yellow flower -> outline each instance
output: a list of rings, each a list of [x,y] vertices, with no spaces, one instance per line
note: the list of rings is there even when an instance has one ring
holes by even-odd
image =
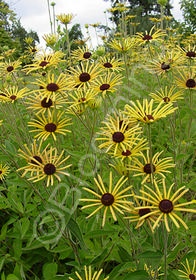
[[[144,162],[144,163],[139,160],[140,159],[134,158],[134,163],[133,165],[129,165],[129,170],[139,172],[136,174],[134,174],[134,176],[138,176],[142,175],[145,176],[142,182],[142,184],[148,180],[148,178],[152,178],[150,179],[153,180],[153,175],[160,174],[164,179],[165,177],[163,173],[171,173],[168,169],[168,168],[172,168],[176,165],[170,162],[172,162],[172,157],[162,158],[164,159],[159,160],[159,157],[163,152],[164,151],[158,152],[152,157],[152,166],[150,163],[149,150],[147,150],[147,159],[141,151],[140,153],[143,158]]]
[[[68,76],[69,80],[67,84],[68,84],[70,90],[72,90],[76,88],[79,88],[84,86],[84,90],[85,89],[91,86],[94,82],[100,72],[98,63],[97,65],[94,64],[90,65],[89,60],[85,63],[81,62],[81,64],[79,67],[77,64],[76,69],[72,68],[69,71],[70,74]]]
[[[160,91],[156,91],[156,93],[151,93],[150,95],[156,102],[160,102],[164,101],[166,103],[171,103],[175,102],[180,99],[183,99],[182,92],[180,91],[175,92],[176,87],[174,86],[171,87],[169,91],[168,90],[167,85],[164,90],[162,88]]]
[[[180,75],[180,78],[176,76],[175,79],[176,86],[185,90],[196,90],[196,81],[194,73],[187,72],[183,70],[179,71],[178,70],[178,74]]]
[[[31,158],[38,164],[32,167],[31,166],[27,167],[28,171],[35,171],[35,166],[37,170],[38,171],[36,175],[28,179],[28,180],[32,180],[33,182],[37,182],[46,178],[47,178],[47,188],[51,183],[52,187],[54,183],[54,178],[57,178],[58,181],[61,181],[61,178],[59,176],[60,174],[68,176],[70,176],[69,173],[65,172],[64,170],[70,167],[72,164],[62,167],[59,166],[64,163],[70,156],[67,156],[65,159],[61,160],[62,157],[64,153],[64,151],[63,150],[59,156],[57,154],[57,149],[51,147],[49,151],[44,150],[45,155],[45,159],[42,163],[35,159],[36,158]]]
[[[101,68],[106,71],[118,72],[123,70],[122,66],[124,63],[119,59],[114,58],[116,57],[109,58],[106,56],[102,57],[101,56],[98,62],[99,63]]]
[[[24,41],[28,44],[30,45],[34,40],[32,37],[25,37]]]
[[[33,172],[39,173],[37,169],[38,162],[41,163],[42,163],[45,161],[45,157],[46,151],[49,145],[49,143],[42,151],[42,146],[43,142],[41,139],[40,143],[37,143],[37,139],[36,141],[35,139],[31,145],[31,148],[28,148],[27,144],[24,144],[24,150],[19,149],[19,156],[23,158],[27,161],[28,165],[22,167],[17,170],[18,171],[25,170],[22,176],[25,176],[26,174],[29,170],[30,167],[31,169],[31,176],[35,173]]]
[[[33,127],[36,129],[29,131],[31,132],[35,132],[39,133],[34,137],[36,138],[46,140],[51,134],[56,142],[56,134],[59,133],[65,135],[66,135],[66,132],[71,132],[68,130],[64,128],[69,125],[70,125],[69,121],[72,119],[63,118],[62,120],[61,118],[64,112],[58,112],[57,116],[54,117],[54,112],[53,110],[52,114],[48,114],[48,118],[47,119],[42,112],[42,117],[41,118],[38,114],[37,116],[38,120],[36,119],[35,119],[28,123],[28,126]]]
[[[82,108],[85,109],[88,104],[88,102],[94,99],[94,97],[99,93],[92,89],[87,89],[85,90],[81,88],[77,90],[75,90],[73,94],[71,92],[69,95],[69,101],[67,103],[73,107],[77,107],[78,105]],[[70,96],[73,99],[71,100],[70,101]]]
[[[65,55],[60,51],[55,51],[57,52],[47,54],[44,52],[38,55],[33,59],[33,63],[24,66],[23,71],[27,72],[27,74],[33,71],[39,70],[43,70],[45,74],[45,70],[50,67],[50,68],[53,67],[57,68],[58,64],[63,61],[62,58]]]
[[[145,191],[141,190],[139,191],[147,197],[137,196],[136,197],[138,198],[146,201],[150,203],[151,205],[146,206],[145,208],[147,208],[151,209],[151,212],[146,214],[140,218],[141,220],[154,215],[159,215],[153,226],[153,231],[157,226],[163,217],[164,221],[167,231],[170,232],[170,230],[168,221],[169,217],[171,220],[176,226],[178,228],[180,227],[178,222],[179,222],[186,228],[184,229],[188,229],[188,227],[185,223],[176,213],[177,212],[189,212],[196,213],[196,209],[191,209],[183,208],[183,206],[186,206],[192,204],[196,202],[196,200],[195,200],[188,202],[182,203],[178,203],[178,201],[183,195],[189,191],[189,189],[185,189],[185,186],[179,188],[172,196],[171,192],[174,185],[175,184],[172,184],[167,192],[165,184],[165,180],[163,178],[162,182],[163,186],[163,194],[160,190],[155,180],[154,183],[156,191],[154,191],[149,187],[145,185],[145,187],[149,192],[149,193]],[[138,207],[136,208],[138,210],[145,207]]]
[[[82,209],[84,209],[92,207],[96,207],[96,211],[95,209],[87,218],[89,218],[99,211],[100,209],[104,208],[104,210],[102,226],[106,225],[105,224],[106,216],[108,208],[109,209],[111,213],[113,218],[115,221],[117,220],[116,215],[114,210],[117,210],[119,213],[124,214],[123,211],[128,209],[127,205],[129,205],[132,203],[124,199],[133,195],[131,194],[123,194],[132,188],[132,186],[126,187],[125,189],[121,190],[120,190],[124,184],[125,184],[128,179],[127,177],[125,180],[123,175],[116,184],[112,190],[112,172],[110,172],[109,183],[109,190],[107,191],[101,178],[99,174],[98,177],[98,181],[95,177],[94,179],[95,183],[101,193],[102,194],[99,194],[92,190],[85,187],[83,189],[96,196],[98,198],[94,199],[90,199],[88,198],[84,199],[80,199],[80,201],[89,202],[90,202],[90,204],[82,207]]]
[[[22,62],[18,60],[17,61],[13,61],[13,62],[9,60],[8,62],[4,62],[0,64],[0,74],[10,74],[19,70],[19,68]]]
[[[123,38],[120,40],[113,39],[110,43],[108,43],[109,46],[121,53],[125,53],[129,51],[135,44],[135,40],[134,40],[129,37],[127,38]]]
[[[78,279],[81,280],[99,280],[101,274],[103,270],[104,269],[102,269],[98,271],[94,272],[93,276],[92,274],[92,270],[90,265],[89,268],[89,273],[86,266],[84,266],[85,270],[85,276],[83,279],[81,276],[77,271],[75,272]],[[103,279],[104,280],[108,280],[109,278],[109,276]],[[73,278],[69,277],[69,280],[74,280]]]
[[[4,166],[1,162],[0,164],[0,180],[5,180],[5,178],[10,171],[9,172],[9,168],[5,163]]]
[[[35,92],[34,95],[30,97],[26,98],[25,104],[30,105],[26,108],[33,109],[31,110],[36,111],[36,114],[43,113],[45,113],[47,110],[50,114],[50,110],[56,108],[57,110],[62,107],[62,106],[66,101],[67,100],[59,95],[61,94],[56,94],[55,99],[51,96],[51,98],[44,97],[39,94],[41,93],[36,94]]]
[[[128,124],[124,119],[121,123],[121,121],[119,117],[115,120],[110,116],[107,120],[103,122],[105,125],[105,127],[100,128],[102,132],[97,133],[101,136],[95,140],[100,140],[105,142],[99,145],[99,149],[106,148],[105,153],[106,153],[111,150],[115,152],[112,154],[116,155],[119,148],[126,152],[127,148],[132,148],[132,146],[136,139],[141,139],[136,136],[141,132],[141,128],[137,126],[128,129]]]
[[[29,89],[25,88],[19,90],[17,86],[13,86],[8,88],[7,87],[4,91],[0,91],[0,101],[11,102],[13,103],[19,99],[22,99],[24,96],[29,95]]]
[[[65,74],[63,73],[60,74],[58,78],[55,78],[54,74],[51,74],[49,71],[46,81],[38,80],[38,79],[33,83],[41,87],[37,90],[34,90],[34,92],[40,92],[43,98],[46,97],[47,97],[47,103],[50,97],[51,98],[52,97],[55,101],[56,95],[60,93],[65,99],[67,95],[66,93],[67,87],[67,79]]]
[[[53,33],[54,34],[47,34],[49,35],[45,34],[43,34],[45,35],[41,37],[46,41],[46,42],[48,46],[52,46],[56,44],[59,38],[59,34],[57,35]]]
[[[84,47],[85,46],[81,47],[80,47],[76,50],[72,51],[71,55],[73,60],[80,61],[87,61],[87,60],[92,58],[92,51],[89,50],[88,46]]]
[[[72,22],[70,21],[76,16],[71,13],[72,14],[66,14],[62,13],[59,15],[57,15],[58,20],[62,21],[60,22],[66,25]]]
[[[147,123],[147,124],[152,123],[170,114],[174,113],[174,111],[178,108],[173,108],[173,103],[164,104],[163,105],[164,101],[160,102],[156,108],[154,109],[153,110],[153,105],[154,101],[152,98],[150,102],[146,99],[143,100],[143,105],[140,104],[139,100],[135,101],[137,102],[137,106],[133,101],[130,102],[132,106],[128,105],[125,105],[125,109],[126,109],[125,113],[129,115],[132,118],[140,122]]]
[[[99,79],[96,80],[94,84],[94,88],[95,92],[100,93],[102,93],[103,97],[104,99],[107,92],[108,95],[109,94],[115,92],[117,90],[117,86],[118,86],[123,83],[122,82],[123,77],[121,75],[117,75],[113,73],[107,73],[103,76],[100,76]]]
[[[160,42],[158,43],[162,42],[162,38],[160,38],[166,36],[166,32],[161,30],[161,29],[156,30],[153,34],[153,28],[154,30],[155,26],[153,26],[148,34],[147,30],[145,35],[142,33],[137,33],[135,37],[135,43],[139,45],[139,46],[141,45],[150,43],[155,42]]]
[[[196,260],[194,260],[192,270],[191,269],[188,261],[186,258],[186,265],[182,263],[183,267],[184,267],[185,271],[181,270],[177,270],[182,273],[184,274],[182,275],[179,276],[190,280],[195,280],[196,278],[196,269],[195,271],[196,264]]]

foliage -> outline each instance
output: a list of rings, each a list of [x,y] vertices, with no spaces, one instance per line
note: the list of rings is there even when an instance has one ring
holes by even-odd
[[[186,28],[190,28],[190,33],[194,33],[196,30],[196,1],[194,0],[180,0],[181,8],[183,16],[185,22],[185,26]]]

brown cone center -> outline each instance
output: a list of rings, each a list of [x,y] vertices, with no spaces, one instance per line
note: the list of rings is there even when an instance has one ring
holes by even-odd
[[[56,172],[56,168],[54,164],[50,163],[49,163],[44,166],[44,170],[45,174],[50,175],[54,174]]]
[[[113,204],[114,202],[114,196],[113,195],[109,193],[106,193],[102,195],[101,200],[102,204],[106,206],[109,206]]]
[[[151,174],[152,172],[151,168],[151,164],[149,163],[145,165],[143,169],[146,174]],[[154,173],[156,169],[154,165],[152,165],[153,169],[153,173]]]
[[[48,84],[46,88],[47,88],[48,91],[52,91],[53,92],[58,90],[59,88],[59,86],[55,83],[51,83],[49,84]]]
[[[10,72],[14,70],[14,67],[12,66],[8,66],[7,68],[7,72]]]
[[[139,209],[139,216],[141,217],[151,212],[152,211],[148,208],[144,209]]]
[[[35,159],[35,160],[31,160],[31,163],[35,165],[38,165],[38,163],[37,162],[42,163],[42,159],[39,156],[36,156],[37,155],[33,156],[34,159]],[[35,160],[37,160],[35,161]]]
[[[48,108],[52,106],[53,104],[52,100],[49,98],[47,102],[47,98],[45,97],[41,102],[41,106],[44,108]]]
[[[80,74],[79,79],[81,82],[85,82],[89,81],[91,77],[90,76],[88,73],[85,72]]]
[[[57,128],[56,124],[53,123],[49,123],[45,125],[45,130],[48,132],[55,132]]]
[[[196,83],[194,79],[188,79],[186,83],[186,86],[189,88],[194,88],[196,85]]]
[[[114,132],[114,134],[112,136],[113,141],[117,143],[119,143],[123,141],[124,139],[124,134],[121,132]]]
[[[159,206],[160,211],[164,213],[170,213],[173,209],[173,205],[172,201],[171,201],[167,199],[162,199],[164,200],[160,201]]]
[[[151,37],[153,36],[151,36],[147,34],[143,37],[143,40],[147,40],[148,41],[154,38]]]

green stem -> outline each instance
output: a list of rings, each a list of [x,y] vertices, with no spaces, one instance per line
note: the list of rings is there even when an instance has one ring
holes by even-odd
[[[50,8],[49,0],[47,0],[48,8],[49,18],[51,30],[51,35],[53,33],[52,26],[52,21],[51,17]]]
[[[162,231],[163,235],[164,247],[164,257],[165,271],[164,280],[167,280],[167,254],[168,238],[168,234],[166,229],[164,229],[164,226],[162,221]]]

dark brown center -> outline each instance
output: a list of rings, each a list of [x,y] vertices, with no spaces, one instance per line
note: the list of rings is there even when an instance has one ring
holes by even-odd
[[[120,120],[119,123],[119,128],[120,130],[123,124],[125,128],[125,130],[128,130],[129,126],[128,128],[128,124],[127,126],[123,120]]]
[[[152,211],[148,208],[144,209],[139,209],[139,216],[141,217],[151,212]]]
[[[8,66],[7,68],[7,72],[10,72],[14,70],[14,67],[12,66]]]
[[[151,168],[151,164],[149,163],[147,163],[143,168],[143,169],[146,174],[151,174],[152,172]],[[154,165],[152,165],[153,169],[153,174],[155,172],[156,168]]]
[[[190,274],[189,277],[189,279],[194,280],[196,279],[195,275],[194,274]]]
[[[37,155],[33,156],[34,159],[35,159],[35,160],[31,160],[31,163],[35,165],[38,165],[38,163],[37,162],[42,163],[42,159],[39,156],[36,156]],[[37,160],[35,161],[35,160]]]
[[[42,75],[43,77],[46,76],[46,72],[43,72]]]
[[[170,98],[169,97],[165,97],[163,98],[164,102],[168,103],[170,100]]]
[[[54,174],[56,172],[56,168],[54,164],[50,163],[49,163],[44,166],[44,170],[45,174],[50,175]]]
[[[15,95],[14,95],[10,96],[11,101],[12,100],[14,100],[18,97]]]
[[[44,108],[48,108],[52,106],[53,104],[52,100],[49,98],[47,102],[47,97],[45,97],[41,102],[41,106]]]
[[[33,52],[33,53],[37,51],[34,47],[31,51]]]
[[[81,82],[85,82],[89,81],[91,77],[90,76],[88,73],[85,72],[80,74],[79,79]]]
[[[103,84],[100,86],[100,90],[104,91],[105,90],[109,89],[110,87],[110,85],[108,84]]]
[[[124,139],[124,134],[121,132],[114,132],[112,136],[113,141],[117,143],[119,143],[123,141]]]
[[[53,123],[49,123],[45,125],[45,130],[48,132],[55,132],[57,128],[56,124]]]
[[[90,52],[86,52],[83,54],[83,58],[87,59],[91,57],[91,53]]]
[[[164,199],[160,201],[159,206],[160,211],[164,213],[170,213],[173,209],[173,205],[172,201],[171,201],[167,199]]]
[[[196,83],[194,79],[188,79],[186,83],[186,86],[189,88],[194,88],[196,85]]]
[[[54,83],[49,83],[51,84],[48,84],[46,88],[47,88],[48,91],[52,91],[53,92],[58,90],[59,88],[59,86],[58,85]]]
[[[106,68],[112,68],[113,66],[111,63],[107,62],[102,65]]]
[[[143,37],[143,40],[147,40],[148,41],[154,38],[151,37],[153,36],[151,36],[147,34]]]
[[[131,151],[127,150],[125,151],[127,152],[123,151],[122,150],[122,155],[127,157],[131,155]]]
[[[114,202],[114,196],[113,195],[109,193],[106,193],[102,195],[101,200],[102,204],[106,206],[109,206],[113,204]]]
[[[39,65],[39,66],[44,67],[50,62],[44,61],[42,61]]]
[[[147,121],[147,119],[150,120],[154,120],[154,117],[151,115],[147,115],[144,117],[144,121]]]
[[[163,62],[161,65],[161,69],[164,70],[169,70],[170,69],[170,65]]]
[[[1,175],[3,173],[1,169],[0,172]]]
[[[186,56],[191,58],[192,57],[196,57],[196,53],[193,51],[188,51],[186,54]]]

